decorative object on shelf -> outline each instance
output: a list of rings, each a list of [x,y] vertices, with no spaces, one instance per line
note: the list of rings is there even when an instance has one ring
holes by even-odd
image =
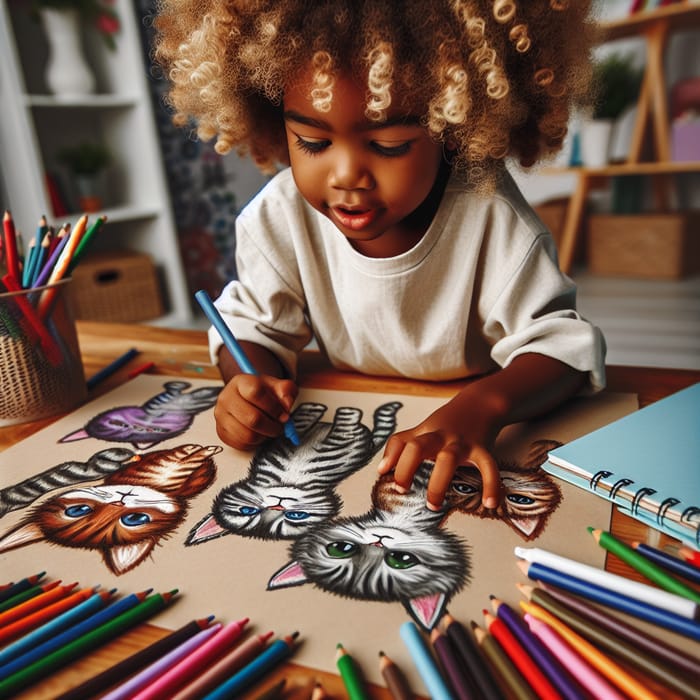
[[[631,106],[636,103],[641,86],[643,71],[634,65],[632,57],[617,53],[613,53],[595,63],[593,75],[594,103],[591,118],[583,121],[581,128],[581,154],[583,165],[589,167],[601,167],[607,164],[611,134],[616,120]]]
[[[48,89],[57,96],[70,97],[86,95],[94,92],[96,84],[95,77],[83,53],[81,32],[84,20],[90,21],[92,26],[103,38],[108,47],[112,49],[116,48],[114,36],[120,29],[119,17],[111,4],[112,0],[35,0],[31,10],[41,21],[49,46],[49,56],[45,71],[45,78]]]
[[[78,195],[78,208],[82,211],[89,213],[99,211],[102,207],[102,198],[100,192],[100,179],[104,171],[112,162],[111,152],[103,144],[88,142],[82,142],[62,149],[57,154],[58,160],[66,165],[72,176]]]

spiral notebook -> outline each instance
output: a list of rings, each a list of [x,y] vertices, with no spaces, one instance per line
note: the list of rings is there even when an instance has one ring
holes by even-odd
[[[542,466],[547,472],[613,502],[626,513],[650,526],[681,540],[696,549],[700,548],[700,382],[548,452],[548,461]]]

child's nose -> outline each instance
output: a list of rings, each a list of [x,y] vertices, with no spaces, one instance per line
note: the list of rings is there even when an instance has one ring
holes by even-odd
[[[361,155],[352,149],[337,149],[336,156],[330,174],[330,186],[340,189],[371,189],[374,184],[374,180]]]

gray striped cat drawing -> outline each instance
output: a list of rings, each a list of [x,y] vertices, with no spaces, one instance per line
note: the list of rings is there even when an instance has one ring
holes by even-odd
[[[340,513],[342,501],[334,488],[343,480],[367,464],[395,430],[397,413],[401,406],[400,402],[391,402],[381,405],[374,412],[372,429],[362,424],[362,410],[351,407],[341,407],[336,410],[332,423],[321,421],[328,408],[321,403],[307,402],[299,405],[291,416],[302,444],[296,447],[286,440],[272,441],[258,450],[251,461],[247,477],[222,489],[214,500],[211,512],[190,531],[185,544],[192,545],[231,533],[247,537],[272,540],[293,539]]]
[[[273,575],[268,583],[268,590],[311,583],[323,590],[343,597],[369,601],[400,602],[419,625],[430,630],[443,613],[449,601],[469,580],[471,567],[467,545],[457,536],[440,526],[448,513],[446,504],[440,512],[426,508],[427,486],[433,464],[425,461],[416,473],[411,490],[406,494],[398,494],[391,473],[377,479],[371,495],[372,508],[363,515],[337,518],[311,529],[290,545],[291,561]]]
[[[192,385],[183,381],[169,381],[164,384],[164,391],[151,398],[139,406],[122,406],[111,408],[91,418],[84,427],[64,436],[59,442],[69,442],[90,438],[113,442],[127,442],[139,449],[147,449],[163,441],[177,437],[189,429],[196,415],[214,406],[222,386],[203,387],[187,392]]]
[[[60,465],[38,476],[2,491],[1,498],[14,509],[26,505],[59,487],[65,489],[34,505],[19,524],[0,536],[0,553],[42,541],[58,546],[99,551],[108,569],[118,576],[133,569],[150,556],[160,541],[168,537],[186,518],[190,500],[206,489],[214,480],[216,473],[213,457],[223,449],[219,446],[202,446],[194,444],[185,444],[169,449],[153,451],[139,455],[122,448],[101,451],[85,463],[72,462]]]

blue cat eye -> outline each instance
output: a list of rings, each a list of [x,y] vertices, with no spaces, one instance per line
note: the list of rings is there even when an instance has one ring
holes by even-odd
[[[150,522],[150,516],[145,513],[130,513],[120,518],[120,522],[128,527],[135,527],[140,526],[146,524]]]
[[[306,519],[310,517],[310,514],[308,512],[300,511],[285,511],[284,516],[287,519],[293,521],[301,521]]]
[[[396,569],[408,569],[420,563],[420,560],[414,555],[410,553],[401,551],[389,550],[384,558],[385,563],[390,567]]]
[[[337,542],[332,542],[326,546],[326,550],[329,555],[334,558],[346,558],[351,557],[358,551],[358,546],[353,543],[345,541],[341,541]]]
[[[79,518],[88,515],[93,512],[92,507],[86,504],[70,505],[64,511],[65,515],[71,518]]]
[[[511,494],[506,496],[506,500],[519,505],[529,505],[534,503],[535,501],[534,499],[528,496],[519,494]]]
[[[260,509],[250,506],[241,506],[239,511],[242,515],[249,516],[255,515],[259,513]]]
[[[457,492],[461,494],[476,494],[479,490],[478,488],[469,484],[462,483],[452,484],[452,488]]]

